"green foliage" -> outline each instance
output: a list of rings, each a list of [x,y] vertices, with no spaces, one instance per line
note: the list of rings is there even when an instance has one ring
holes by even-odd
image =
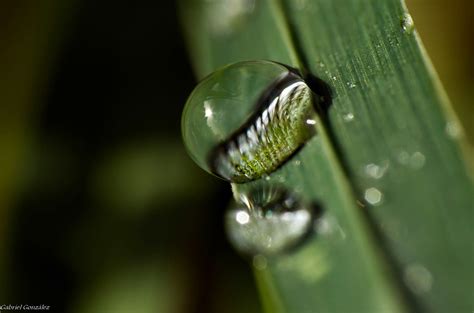
[[[328,83],[332,91],[332,103],[326,114],[318,120],[319,135],[312,139],[297,156],[271,175],[270,181],[238,185],[241,191],[259,184],[282,184],[306,197],[320,202],[325,210],[324,229],[310,238],[303,247],[286,255],[269,260],[265,270],[256,270],[257,281],[268,312],[400,312],[405,311],[468,312],[473,309],[473,262],[472,232],[473,185],[463,152],[464,142],[463,132],[452,112],[449,103],[425,54],[411,20],[402,3],[397,0],[370,1],[286,0],[279,1],[246,1],[253,6],[226,10],[222,3],[202,1],[183,1],[181,10],[191,56],[198,78],[225,64],[248,59],[268,59],[288,64],[309,72]]]

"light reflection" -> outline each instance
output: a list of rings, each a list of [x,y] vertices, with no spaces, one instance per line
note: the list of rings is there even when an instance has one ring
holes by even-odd
[[[250,217],[248,213],[243,211],[238,211],[236,215],[236,219],[238,223],[243,225],[248,223],[250,219]]]
[[[210,120],[213,116],[213,112],[211,108],[210,103],[207,101],[205,101],[204,104],[204,110],[206,119]]]

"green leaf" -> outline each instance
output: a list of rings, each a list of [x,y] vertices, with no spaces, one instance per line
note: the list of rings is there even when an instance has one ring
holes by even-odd
[[[449,103],[428,61],[404,7],[398,0],[355,0],[342,2],[326,0],[246,1],[191,1],[182,1],[181,10],[190,52],[198,78],[225,64],[248,59],[268,59],[295,66],[324,80],[332,89],[332,104],[318,122],[319,135],[310,140],[297,155],[270,176],[270,181],[260,181],[233,186],[244,191],[261,184],[281,184],[305,197],[321,203],[324,210],[324,231],[316,232],[300,249],[276,258],[268,258],[266,268],[255,272],[266,310],[272,312],[401,312],[409,311],[468,312],[474,309],[472,293],[474,289],[472,231],[473,186],[463,152],[463,133],[451,110]]]

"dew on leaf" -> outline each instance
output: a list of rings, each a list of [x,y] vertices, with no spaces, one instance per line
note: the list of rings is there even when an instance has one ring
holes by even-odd
[[[230,182],[241,183],[257,179],[271,173],[290,157],[308,140],[315,134],[316,115],[313,103],[314,99],[311,90],[303,80],[294,70],[280,64],[268,61],[246,61],[229,65],[219,69],[199,83],[188,99],[183,113],[182,124],[182,131],[185,145],[189,154],[198,165],[205,170]]]
[[[313,220],[313,210],[311,206],[305,203],[293,195],[280,188],[277,189],[273,187],[263,188],[254,189],[249,195],[243,196],[239,194],[235,197],[237,202],[226,212],[225,221],[228,238],[235,248],[244,253],[252,255],[272,255],[285,251],[299,243],[312,228]]]

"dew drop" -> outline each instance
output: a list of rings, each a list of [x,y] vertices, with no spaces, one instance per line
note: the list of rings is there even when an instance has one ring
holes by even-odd
[[[423,167],[425,163],[426,157],[421,152],[417,151],[418,152],[413,153],[411,157],[410,158],[409,165],[414,169],[419,169]]]
[[[371,163],[365,166],[364,170],[366,175],[371,178],[375,179],[379,179],[383,177],[388,169],[389,165],[389,161],[385,161],[380,164],[380,165],[373,163]]]
[[[356,87],[356,84],[352,82],[348,82],[345,84],[349,87],[348,88],[352,89]]]
[[[405,12],[401,18],[401,24],[403,32],[407,34],[411,34],[413,32],[414,28],[414,23],[412,18],[410,14]]]
[[[400,164],[405,165],[409,162],[410,156],[408,152],[404,150],[403,150],[399,152],[397,156],[397,159]]]
[[[383,195],[377,188],[373,187],[366,189],[365,192],[364,197],[367,202],[368,203],[375,206],[379,205],[382,201]]]
[[[299,199],[280,188],[270,187],[266,188],[259,188],[244,197],[236,195],[236,202],[226,213],[225,219],[227,235],[230,241],[236,249],[244,253],[252,255],[270,255],[282,252],[298,244],[312,228],[313,216],[313,211],[310,205],[304,203]],[[248,199],[248,202],[242,201],[242,199]]]
[[[429,270],[428,270],[423,266],[419,264],[411,264],[406,267],[404,273],[404,280],[406,284],[414,293],[418,294],[422,294],[430,291],[432,287],[433,283],[433,279],[432,275]]]
[[[182,131],[185,145],[189,154],[200,167],[209,172],[230,182],[241,183],[257,179],[274,171],[315,134],[316,114],[313,103],[314,99],[310,89],[300,76],[291,69],[280,64],[268,61],[246,61],[229,65],[219,69],[199,83],[188,99],[182,116]]]
[[[425,164],[426,159],[425,155],[421,152],[417,151],[411,154],[408,152],[404,150],[403,150],[398,153],[397,159],[399,163],[408,167],[412,169],[421,169]]]
[[[462,132],[462,130],[458,123],[455,121],[451,121],[447,123],[446,124],[445,131],[448,136],[453,139],[457,139],[461,136]]]
[[[348,113],[347,113],[343,115],[343,119],[345,122],[349,122],[353,120],[354,118],[354,114],[350,112]]]

